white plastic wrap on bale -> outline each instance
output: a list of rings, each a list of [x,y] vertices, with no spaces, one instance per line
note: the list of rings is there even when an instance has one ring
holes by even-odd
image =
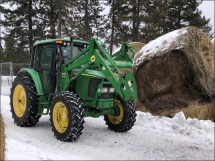
[[[177,43],[178,48],[174,48],[174,49],[178,49],[182,47],[183,47],[183,42],[181,42],[177,41],[181,35],[185,34],[187,32],[186,28],[181,28],[183,29],[179,29],[166,34],[152,41],[147,44],[136,54],[134,58],[133,67],[136,66],[137,66],[145,60],[143,59],[147,59],[150,57],[154,57],[152,56],[158,55],[170,49],[172,44],[173,43]],[[135,58],[138,57],[137,59]]]

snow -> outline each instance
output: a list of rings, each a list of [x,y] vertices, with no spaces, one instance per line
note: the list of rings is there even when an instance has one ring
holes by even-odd
[[[158,159],[185,160],[214,160],[214,123],[209,120],[186,119],[183,112],[179,112],[172,118],[154,116],[148,113],[137,111],[137,120],[133,128],[129,131],[125,133],[118,133],[108,130],[102,117],[96,118],[85,118],[84,131],[80,138],[74,142],[61,142],[54,137],[50,124],[48,115],[42,116],[39,121],[34,127],[24,128],[19,127],[14,124],[10,110],[9,101],[9,96],[1,95],[1,110],[6,126],[5,132],[6,134],[6,159],[11,160],[91,160],[154,160]]]
[[[144,46],[142,48],[135,56],[134,59],[133,66],[137,66],[144,61],[144,59],[150,56],[154,56],[155,54],[159,54],[161,50],[162,52],[169,49],[173,42],[181,43],[182,42],[177,42],[178,37],[181,35],[185,34],[187,32],[186,28],[182,28],[182,29],[175,30],[164,35],[159,37],[156,39],[150,42]],[[182,47],[181,44],[178,44],[178,48]],[[140,56],[137,58],[135,57]]]
[[[1,79],[0,90],[0,94],[5,95],[10,95],[10,87],[11,89],[10,85],[11,85],[13,80],[14,80],[16,76],[1,76],[0,79]]]
[[[214,43],[215,42],[215,38],[214,37],[211,41],[211,43]]]
[[[114,54],[119,51],[120,51],[121,47],[118,48],[113,51],[113,55]]]

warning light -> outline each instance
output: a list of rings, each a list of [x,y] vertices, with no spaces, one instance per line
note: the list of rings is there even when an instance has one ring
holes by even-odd
[[[60,40],[56,41],[54,41],[58,44],[62,44],[64,42],[62,41],[58,41]]]

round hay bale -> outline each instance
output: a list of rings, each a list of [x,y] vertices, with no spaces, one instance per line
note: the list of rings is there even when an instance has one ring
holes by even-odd
[[[136,79],[138,90],[138,104],[142,105],[154,115],[162,115],[168,116],[175,111],[180,111],[183,109],[190,109],[191,106],[201,106],[212,102],[212,98],[215,96],[214,81],[214,49],[208,36],[201,30],[194,27],[187,27],[171,32],[156,39],[145,45],[134,57],[133,70]],[[209,119],[206,114],[202,119]]]
[[[145,44],[141,42],[133,42],[129,43],[134,49],[136,52],[136,53],[139,52],[142,47],[146,45]],[[129,50],[129,52],[132,58],[134,58],[133,52],[132,54]]]
[[[1,149],[0,147],[1,151],[0,154],[1,152],[0,160],[5,160],[5,132],[4,134],[5,125],[1,114],[0,117],[0,127],[1,125],[0,130],[1,136],[0,141]]]
[[[214,49],[214,54],[215,52],[215,39],[214,37],[211,41],[212,44]]]

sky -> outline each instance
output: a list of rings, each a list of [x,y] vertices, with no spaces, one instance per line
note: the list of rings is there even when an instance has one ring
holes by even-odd
[[[212,31],[211,31],[213,34],[215,26],[214,22],[215,24],[214,19],[215,19],[214,16],[215,13],[214,12],[215,3],[214,0],[203,0],[202,4],[200,4],[198,8],[202,11],[202,16],[205,16],[206,19],[210,18],[210,25],[212,25]],[[2,28],[1,26],[1,32],[5,31],[4,30],[3,26]],[[104,12],[109,12],[106,10],[108,10],[107,6]],[[1,19],[4,19],[3,15],[1,13]],[[2,40],[1,44],[2,42],[2,46],[4,46],[4,42]],[[3,36],[3,34],[0,35]]]
[[[205,16],[206,19],[210,18],[210,23],[212,26],[212,34],[214,31],[215,25],[214,18],[215,20],[214,16],[215,12],[214,13],[215,4],[214,0],[205,0],[201,3],[203,4],[200,4],[198,8],[202,11],[202,16]]]

